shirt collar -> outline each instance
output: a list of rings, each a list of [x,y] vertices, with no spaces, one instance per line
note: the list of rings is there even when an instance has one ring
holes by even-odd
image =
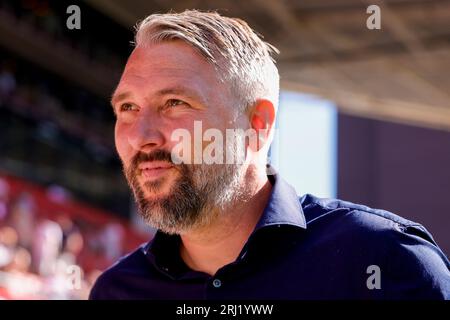
[[[267,167],[269,181],[272,183],[272,192],[266,207],[255,228],[254,232],[265,227],[275,225],[291,225],[306,229],[306,222],[304,213],[302,207],[295,189],[277,174],[273,167],[269,166]]]

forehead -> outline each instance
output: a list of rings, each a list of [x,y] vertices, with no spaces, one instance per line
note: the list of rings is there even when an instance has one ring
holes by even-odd
[[[133,91],[143,89],[149,93],[167,89],[171,87],[191,89],[209,94],[212,90],[217,91],[222,84],[218,79],[216,71],[210,63],[192,47],[181,41],[171,41],[157,44],[153,44],[146,47],[136,47],[129,58],[116,91],[116,94],[125,89]]]

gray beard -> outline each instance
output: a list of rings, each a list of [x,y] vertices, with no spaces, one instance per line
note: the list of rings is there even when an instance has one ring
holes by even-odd
[[[179,177],[175,180],[167,195],[151,200],[145,197],[144,187],[148,192],[156,192],[164,185],[166,177],[161,178],[156,181],[148,182],[141,185],[138,180],[137,161],[133,161],[129,169],[125,171],[125,175],[132,190],[136,201],[139,213],[145,222],[151,226],[169,234],[185,234],[191,230],[209,225],[217,216],[231,207],[237,202],[245,198],[244,193],[241,189],[242,169],[243,164],[208,164],[190,165],[182,164],[173,166],[179,173]],[[167,160],[167,153],[160,151],[154,160]],[[141,155],[137,158],[152,159],[152,155]]]

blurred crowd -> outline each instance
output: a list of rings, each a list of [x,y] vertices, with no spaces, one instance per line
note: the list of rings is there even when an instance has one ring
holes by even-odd
[[[29,169],[19,168],[12,173],[40,183],[48,183],[52,181],[70,188],[79,198],[127,217],[129,205],[129,193],[121,172],[121,165],[114,148],[114,117],[112,109],[104,99],[99,98],[80,88],[72,85],[0,49],[0,111],[3,115],[0,119],[0,134],[8,138],[0,139],[0,167],[11,172],[12,168],[4,166],[5,159],[10,159],[29,165]]]
[[[19,56],[5,45],[0,47],[0,137],[0,194],[0,299],[86,299],[93,283],[100,273],[125,253],[130,251],[147,239],[131,229],[125,218],[130,218],[130,194],[122,175],[120,162],[115,151],[113,138],[114,116],[107,100]],[[34,0],[0,1],[0,17],[9,17],[19,25],[23,25],[55,43],[60,43],[91,61],[119,70],[123,65],[129,50],[127,46],[119,48],[116,41],[120,38],[120,43],[127,43],[131,37],[127,30],[118,26],[82,2],[82,30],[71,31],[66,28],[67,6],[73,4],[66,1]],[[114,38],[106,36],[113,34]]]
[[[121,173],[121,165],[114,148],[114,116],[108,99],[93,93],[83,86],[74,83],[21,56],[10,50],[6,42],[0,45],[0,111],[3,115],[0,119],[0,135],[8,138],[0,139],[0,167],[7,172],[41,184],[56,183],[63,185],[72,191],[77,198],[117,214],[128,217],[130,202],[129,191]],[[44,35],[46,39],[53,39],[47,43],[61,44],[85,58],[81,60],[104,65],[112,69],[121,69],[129,50],[128,45],[121,47],[114,41],[120,38],[122,43],[128,43],[130,36],[129,31],[123,28],[91,8],[84,2],[79,3],[82,10],[82,29],[73,31],[66,28],[67,6],[73,4],[66,1],[36,0],[24,0],[14,1],[0,0],[0,17],[12,17],[18,26],[26,26],[33,31],[39,39]],[[114,33],[114,39],[108,36]],[[92,65],[86,62],[86,66]]]
[[[42,123],[42,129],[50,139],[55,139],[61,134],[79,141],[78,145],[83,145],[83,141],[89,141],[87,147],[92,154],[99,158],[113,157],[113,144],[112,140],[113,124],[112,112],[108,106],[80,88],[71,89],[66,86],[59,84],[55,80],[36,69],[21,62],[17,63],[17,59],[0,56],[0,105],[18,115]]]
[[[86,299],[94,282],[101,272],[124,254],[130,246],[129,240],[132,232],[127,225],[116,221],[105,223],[94,223],[60,210],[52,212],[45,204],[57,203],[64,208],[65,203],[70,203],[70,195],[64,188],[57,186],[51,186],[38,192],[21,188],[13,190],[10,186],[11,179],[0,178],[0,299]],[[131,246],[137,245],[139,241],[134,240]]]
[[[106,65],[120,69],[127,54],[127,48],[120,49],[115,41],[121,37],[125,40],[123,43],[127,43],[130,36],[129,31],[119,27],[113,22],[91,8],[84,2],[75,3],[63,0],[0,0],[0,10],[32,27],[34,30],[50,36],[56,41],[67,45],[73,50],[85,55],[87,59],[101,62]],[[66,28],[66,21],[69,15],[67,12],[67,7],[74,4],[81,6],[81,13],[82,29],[75,32]],[[114,38],[109,37],[110,34],[114,34]]]

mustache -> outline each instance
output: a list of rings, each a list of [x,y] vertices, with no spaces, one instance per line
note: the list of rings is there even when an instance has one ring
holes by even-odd
[[[139,152],[133,157],[132,161],[132,165],[133,167],[137,167],[140,163],[145,162],[160,161],[164,161],[169,163],[174,164],[172,160],[171,155],[172,154],[167,151],[163,150],[156,150],[149,153]]]
[[[188,171],[187,165],[183,164],[175,164],[172,160],[172,154],[165,150],[159,149],[151,152],[147,153],[141,151],[137,152],[135,156],[133,157],[129,167],[128,168],[125,173],[128,177],[132,177],[133,173],[139,174],[140,172],[138,168],[139,164],[145,162],[159,161],[163,161],[169,163],[177,170],[184,172]]]

